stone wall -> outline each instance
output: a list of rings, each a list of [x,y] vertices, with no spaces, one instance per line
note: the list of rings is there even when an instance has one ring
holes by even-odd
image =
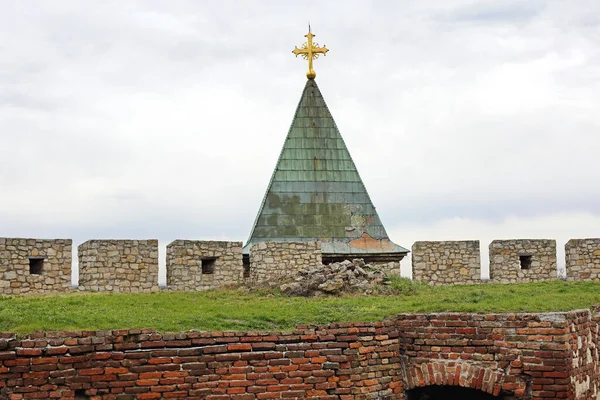
[[[557,279],[556,240],[534,239],[519,239],[517,240],[494,240],[489,247],[490,269],[490,281],[497,283],[518,283],[540,281]]]
[[[276,280],[288,276],[295,275],[298,269],[322,264],[321,246],[320,242],[263,242],[255,245],[250,249],[250,278],[252,283],[259,283],[271,280]]]
[[[158,290],[158,240],[91,240],[81,244],[78,248],[79,270],[79,286],[80,290],[123,292],[148,292]]]
[[[379,261],[372,261],[368,263],[368,264],[382,271],[386,276],[393,275],[401,275],[401,265],[399,261],[385,261],[387,262]],[[362,257],[356,257],[359,259]]]
[[[16,294],[60,292],[71,289],[72,240],[68,239],[56,239],[52,240],[15,238],[0,238],[0,294]]]
[[[567,280],[585,280],[600,281],[600,239],[593,239],[570,239],[565,246],[566,266]]]
[[[242,242],[177,240],[167,245],[167,284],[170,289],[189,291],[206,290],[229,284],[235,284],[243,281]]]
[[[596,331],[599,319],[586,310],[576,312],[532,314],[483,314],[461,313],[404,314],[383,322],[332,324],[318,327],[301,325],[291,332],[205,332],[159,333],[152,329],[70,332],[42,332],[19,338],[11,334],[0,334],[0,399],[55,398],[74,400],[75,393],[90,396],[96,400],[182,398],[206,400],[292,398],[333,400],[384,399],[406,399],[407,391],[435,385],[470,388],[508,399],[539,400],[560,398],[578,400],[596,399],[598,394]]]
[[[567,382],[570,386],[569,391],[575,399],[592,399],[596,400],[600,398],[600,377],[599,347],[598,339],[600,318],[597,307],[591,314],[589,310],[578,311],[574,311],[567,314],[567,318],[570,326],[569,339],[570,348],[572,352],[571,362],[572,366]]]
[[[412,249],[412,262],[413,280],[421,282],[425,282],[431,285],[468,284],[481,283],[480,248],[479,241],[418,241],[413,244]]]
[[[251,249],[249,270],[244,270],[240,242],[196,241],[177,240],[167,246],[167,279],[170,289],[188,291],[203,290],[241,282],[249,275],[248,283],[255,284],[297,274],[299,268],[321,265],[322,259],[319,242],[274,242],[257,244]],[[480,253],[478,241],[462,241],[416,242],[412,248],[413,280],[435,285],[472,284],[486,282],[517,283],[557,279],[556,241],[552,240],[495,240],[490,245],[490,281],[480,280]],[[149,291],[158,290],[158,244],[156,240],[143,241],[125,240],[91,240],[79,246],[80,278],[80,290],[127,292]],[[58,292],[71,289],[71,275],[72,241],[67,239],[53,240],[0,238],[0,294],[28,294]],[[567,280],[600,280],[600,239],[572,239],[565,246]],[[389,275],[400,272],[399,262],[372,262],[372,265]]]

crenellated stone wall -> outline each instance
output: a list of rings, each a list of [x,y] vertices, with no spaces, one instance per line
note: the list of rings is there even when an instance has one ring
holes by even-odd
[[[170,289],[189,291],[205,290],[219,287],[225,285],[243,282],[242,242],[208,241],[175,240],[167,246],[167,284]]]
[[[321,246],[320,242],[265,242],[254,245],[250,250],[250,278],[252,283],[259,283],[271,280],[276,280],[288,276],[295,275],[299,268],[307,268],[311,266],[322,265],[322,259]]]
[[[565,246],[567,280],[578,280],[583,281],[587,280],[596,281],[600,281],[600,239],[596,238],[590,238],[586,239],[570,239]]]
[[[67,291],[71,289],[72,240],[68,239],[54,239],[50,240],[26,238],[0,238],[0,294],[34,294]]]
[[[122,292],[148,292],[158,290],[158,240],[91,240],[81,244],[78,248],[79,266],[80,270],[79,279],[79,286],[80,290]]]
[[[512,240],[493,240],[489,247],[490,269],[490,281],[497,283],[516,283],[542,281],[546,280],[557,279],[556,241],[543,239],[516,239]]]
[[[412,249],[412,262],[413,280],[427,283],[431,285],[470,284],[481,283],[480,246],[479,241],[418,241],[413,244]]]
[[[167,246],[167,287],[172,290],[193,291],[217,288],[225,285],[242,283],[255,284],[297,276],[299,269],[322,266],[323,259],[318,242],[281,242],[259,243],[252,248],[248,258],[242,257],[242,242],[176,240]],[[521,239],[517,240],[495,240],[489,245],[490,267],[490,280],[480,280],[480,249],[478,241],[416,241],[412,248],[413,280],[435,285],[494,283],[520,283],[557,279],[556,240]],[[79,246],[80,290],[123,292],[142,292],[158,290],[158,242],[154,240],[90,240]],[[46,240],[42,239],[0,238],[0,294],[29,294],[59,292],[71,289],[72,240],[68,239]],[[567,280],[600,280],[600,238],[572,239],[565,245]],[[399,274],[400,263],[381,260],[369,264],[386,275]]]

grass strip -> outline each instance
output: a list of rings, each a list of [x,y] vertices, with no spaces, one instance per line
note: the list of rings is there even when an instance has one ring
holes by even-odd
[[[153,327],[162,332],[173,332],[189,330],[290,330],[297,324],[326,324],[334,322],[360,322],[375,321],[401,313],[459,312],[480,313],[533,312],[563,311],[588,308],[600,303],[600,283],[555,281],[510,285],[487,284],[434,287],[412,282],[404,278],[392,278],[390,290],[394,294],[332,296],[308,298],[284,296],[275,292],[261,292],[249,293],[243,289],[196,292],[162,292],[143,294],[68,293],[59,295],[27,296],[0,296],[0,331],[24,334],[40,330],[97,330]]]

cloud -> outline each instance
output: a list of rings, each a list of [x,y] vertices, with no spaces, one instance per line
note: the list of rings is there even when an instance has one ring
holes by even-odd
[[[463,22],[463,21],[487,24],[494,23],[509,23],[511,24],[530,21],[540,13],[547,2],[543,1],[531,1],[527,3],[513,1],[509,1],[501,3],[490,1],[471,4],[454,10],[452,17],[453,20]]]

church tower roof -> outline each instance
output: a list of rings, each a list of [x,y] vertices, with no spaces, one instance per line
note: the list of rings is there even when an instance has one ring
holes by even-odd
[[[355,166],[353,161],[315,80],[311,64],[306,84],[274,172],[256,219],[249,239],[243,253],[248,254],[252,245],[263,242],[308,241],[319,240],[322,244],[322,252],[325,258],[364,257],[402,258],[409,251],[395,244],[390,240]]]

